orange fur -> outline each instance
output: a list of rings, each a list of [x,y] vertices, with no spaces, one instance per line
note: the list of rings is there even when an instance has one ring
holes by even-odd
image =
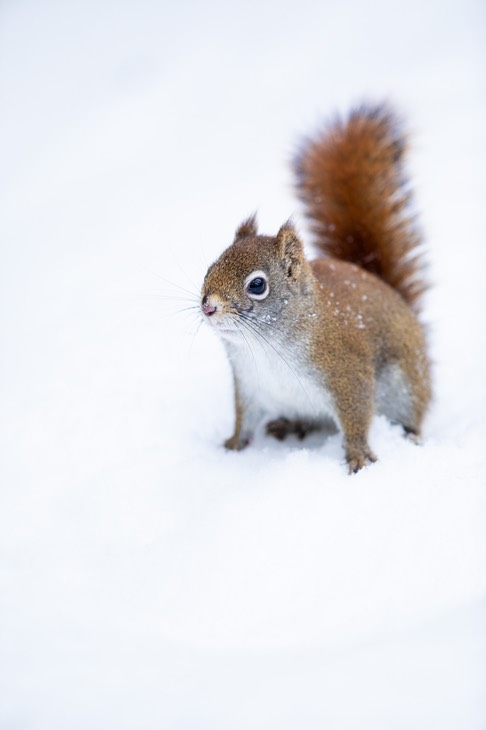
[[[411,193],[403,168],[403,158],[406,146],[401,124],[385,105],[375,106],[364,106],[352,112],[346,121],[336,121],[315,138],[305,142],[295,164],[298,190],[312,224],[317,246],[325,255],[353,263],[377,275],[400,293],[404,299],[416,312],[419,308],[421,298],[427,286],[424,274],[424,264],[420,253],[421,239],[410,208]]]

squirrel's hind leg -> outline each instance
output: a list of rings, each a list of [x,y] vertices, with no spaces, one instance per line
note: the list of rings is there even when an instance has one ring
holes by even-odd
[[[308,422],[297,420],[291,420],[283,417],[267,422],[266,431],[268,435],[272,436],[278,440],[282,441],[289,435],[296,435],[301,441],[310,433],[319,429],[319,425]]]
[[[405,437],[412,443],[416,445],[421,445],[422,441],[420,433],[414,429],[402,424],[403,432]]]
[[[301,441],[311,433],[317,432],[323,432],[325,436],[333,435],[338,432],[336,425],[332,420],[314,421],[301,420],[297,419],[293,420],[283,417],[267,422],[266,429],[266,433],[278,440],[283,441],[288,435],[295,435]]]

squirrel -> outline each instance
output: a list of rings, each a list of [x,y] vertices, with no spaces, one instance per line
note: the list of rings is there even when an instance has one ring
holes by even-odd
[[[353,110],[346,119],[336,119],[320,133],[304,142],[294,162],[297,189],[311,224],[320,258],[306,260],[302,243],[291,220],[282,225],[276,236],[259,235],[255,214],[238,226],[233,242],[209,268],[203,282],[200,307],[207,324],[222,338],[233,372],[235,397],[235,425],[233,435],[224,442],[227,449],[240,451],[250,443],[258,426],[265,420],[267,433],[281,439],[292,433],[302,438],[311,431],[326,428],[330,421],[342,431],[347,465],[351,474],[377,458],[368,444],[368,431],[375,412],[402,426],[405,434],[418,441],[431,394],[430,372],[424,332],[418,318],[423,293],[427,287],[421,240],[412,212],[410,187],[402,165],[407,141],[397,116],[386,104],[375,106],[365,105]]]

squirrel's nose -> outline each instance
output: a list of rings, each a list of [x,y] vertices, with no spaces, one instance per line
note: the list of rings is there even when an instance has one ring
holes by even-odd
[[[216,312],[217,308],[217,307],[210,304],[208,298],[207,294],[203,299],[201,307],[204,314],[208,316],[212,315]]]

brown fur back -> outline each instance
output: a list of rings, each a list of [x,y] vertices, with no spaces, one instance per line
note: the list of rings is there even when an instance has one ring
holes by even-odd
[[[399,292],[410,306],[417,311],[421,296],[426,288],[424,269],[419,250],[421,242],[410,207],[411,195],[408,183],[403,171],[403,158],[406,146],[406,141],[397,119],[386,106],[360,108],[351,113],[347,121],[336,121],[315,138],[305,143],[295,165],[299,192],[313,225],[317,246],[326,255],[354,263],[377,275]]]

